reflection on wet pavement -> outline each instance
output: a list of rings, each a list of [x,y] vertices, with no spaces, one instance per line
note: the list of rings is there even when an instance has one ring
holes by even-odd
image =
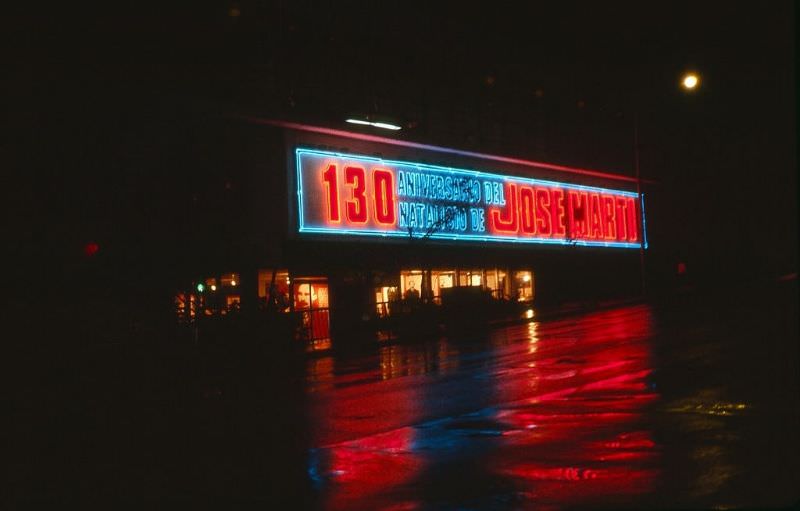
[[[659,334],[651,307],[638,305],[556,321],[522,324],[499,329],[476,341],[459,343],[445,339],[422,344],[383,346],[378,353],[342,361],[333,356],[309,362],[307,376],[312,445],[307,470],[324,509],[479,509],[603,507],[711,507],[760,502],[751,495],[733,488],[754,471],[744,469],[748,463],[760,463],[764,457],[743,458],[742,448],[755,434],[752,418],[758,407],[741,396],[733,396],[730,387],[692,386],[669,370],[673,362],[653,349]],[[680,357],[719,357],[720,347],[711,342],[707,352],[700,344],[680,352]],[[791,463],[788,479],[796,475],[797,463]],[[796,444],[786,446],[796,453]]]
[[[320,422],[338,424],[335,428],[318,431],[320,446],[312,451],[310,471],[329,509],[367,508],[419,502],[477,506],[527,501],[550,505],[580,504],[604,495],[611,502],[624,502],[628,495],[650,491],[658,472],[659,451],[642,413],[658,398],[646,382],[651,370],[647,341],[650,331],[650,311],[641,307],[586,316],[578,321],[520,325],[493,332],[484,344],[456,351],[440,340],[435,349],[394,346],[384,348],[380,355],[381,376],[415,378],[383,381],[351,393],[342,387],[333,399],[318,401]],[[354,421],[366,435],[346,439]],[[352,374],[343,375],[345,380],[366,379]],[[308,379],[312,384],[320,379],[311,372]],[[433,412],[444,418],[430,418]]]
[[[7,501],[113,499],[258,501],[264,509],[566,509],[585,508],[671,509],[776,508],[796,504],[800,485],[800,387],[796,285],[760,290],[755,301],[752,293],[681,294],[651,305],[637,305],[503,327],[471,336],[423,340],[298,356],[237,336],[218,343],[196,344],[162,343],[72,350],[65,360],[17,377],[25,385],[11,411]],[[29,353],[30,368],[41,361]],[[58,387],[46,384],[57,374]]]

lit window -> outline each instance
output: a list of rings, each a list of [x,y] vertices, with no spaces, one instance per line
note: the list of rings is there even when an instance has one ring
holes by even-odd
[[[398,288],[395,286],[383,286],[375,289],[376,303],[376,312],[379,317],[387,317],[392,313],[393,303],[399,299],[398,292]]]
[[[311,306],[311,291],[309,283],[305,283],[301,284],[296,284],[294,288],[294,303],[293,305],[295,310],[308,310]]]
[[[486,272],[486,287],[493,291],[497,288],[497,270],[490,270]]]
[[[310,341],[329,339],[329,306],[328,285],[326,279],[310,277],[302,278],[298,277],[293,283],[293,300],[294,310],[301,314],[302,326],[299,338]]]
[[[288,270],[259,269],[258,274],[258,295],[261,300],[269,306],[271,305],[273,309],[283,312],[289,312],[291,303],[290,294],[290,281]],[[273,287],[273,273],[275,278]]]
[[[295,310],[302,310],[324,308],[329,307],[328,290],[327,282],[301,282],[294,285],[294,306]]]
[[[196,298],[194,294],[187,294],[181,293],[175,296],[176,314],[180,320],[188,320],[195,317],[196,303]]]
[[[423,276],[420,270],[401,271],[401,285],[402,295],[404,299],[418,299],[421,297],[422,281]]]
[[[516,294],[515,299],[521,302],[529,302],[533,300],[534,296],[534,281],[532,272],[528,271],[518,271],[514,273],[514,285]]]
[[[222,286],[227,286],[234,287],[241,284],[241,281],[239,277],[239,274],[235,273],[230,273],[222,275],[220,279]]]
[[[508,296],[510,292],[506,271],[496,269],[486,270],[485,287],[491,291],[493,297],[497,299],[502,299]]]
[[[459,286],[483,286],[484,280],[483,275],[484,271],[481,269],[476,269],[472,270],[459,270]]]
[[[325,308],[329,307],[328,287],[327,283],[311,283],[311,288],[312,308]]]
[[[447,270],[445,271],[431,271],[431,288],[434,298],[440,297],[441,289],[451,288],[455,286],[455,270]]]

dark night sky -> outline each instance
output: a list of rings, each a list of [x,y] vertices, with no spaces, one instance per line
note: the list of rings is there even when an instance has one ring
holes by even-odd
[[[140,12],[90,12],[76,17],[41,20],[9,16],[4,34],[14,51],[7,76],[13,95],[3,155],[17,155],[12,204],[22,219],[11,243],[25,258],[52,260],[75,253],[89,239],[114,247],[123,265],[149,267],[174,264],[186,178],[196,171],[185,163],[195,146],[187,119],[209,105],[228,110],[343,127],[342,118],[355,113],[378,115],[413,125],[398,136],[414,140],[633,174],[633,112],[640,118],[641,166],[644,176],[661,182],[659,204],[650,217],[654,258],[690,260],[690,267],[734,275],[777,275],[797,270],[797,199],[794,5],[790,2],[671,2],[662,4],[603,2],[527,2],[523,10],[501,2],[484,3],[334,2],[231,2],[180,13],[139,6]],[[689,96],[677,88],[680,72],[692,68],[702,73],[702,89]]]

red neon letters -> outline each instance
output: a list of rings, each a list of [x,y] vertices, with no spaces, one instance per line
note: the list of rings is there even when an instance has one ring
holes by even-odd
[[[394,180],[394,175],[391,171],[382,169],[373,169],[373,181],[374,193],[375,217],[378,223],[384,225],[395,225],[395,219]]]
[[[531,236],[547,238],[609,242],[638,242],[640,212],[635,197],[625,196],[590,190],[579,190],[525,185],[507,182],[505,191],[506,205],[489,209],[489,231],[500,235]]]
[[[340,218],[338,198],[338,191],[336,175],[336,165],[331,164],[323,173],[323,179],[326,189],[326,194],[328,209],[328,220],[335,223],[340,223]]]
[[[369,221],[370,211],[368,204],[372,203],[371,216],[379,224],[393,227],[396,223],[396,204],[394,188],[394,175],[392,171],[378,168],[372,170],[372,178],[370,183],[367,182],[365,169],[359,166],[351,165],[344,168],[344,179],[350,196],[344,200],[347,223],[363,225]],[[333,223],[340,223],[341,219],[339,200],[337,169],[336,164],[330,164],[322,173],[322,180],[324,185],[327,205],[327,221]]]
[[[528,239],[532,242],[549,239],[566,242],[585,241],[594,244],[615,243],[638,244],[641,234],[641,211],[636,197],[629,192],[539,182],[496,176],[464,179],[453,175],[429,171],[398,169],[356,160],[324,158],[312,168],[315,178],[300,189],[301,199],[306,205],[301,211],[301,221],[313,228],[379,233],[404,232],[408,229],[426,229],[451,211],[465,220],[456,227],[441,227],[455,239],[459,236]],[[460,193],[467,182],[471,194]]]
[[[345,201],[347,217],[350,222],[362,224],[367,222],[367,202],[365,194],[366,188],[365,170],[361,167],[349,166],[345,168],[345,183],[351,186],[351,199]]]
[[[493,208],[490,215],[496,230],[501,233],[517,233],[519,229],[518,224],[518,219],[516,185],[508,182],[507,187],[507,197],[509,197],[509,203],[505,209],[505,215],[497,208]]]
[[[521,228],[522,232],[528,234],[536,234],[534,211],[534,193],[532,187],[522,186],[519,191],[520,201],[520,206]]]

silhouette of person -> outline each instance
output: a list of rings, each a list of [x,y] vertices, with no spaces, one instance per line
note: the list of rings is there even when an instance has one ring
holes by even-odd
[[[415,289],[415,286],[414,281],[410,281],[409,287],[406,291],[404,295],[405,299],[419,299],[420,295],[419,291]]]

